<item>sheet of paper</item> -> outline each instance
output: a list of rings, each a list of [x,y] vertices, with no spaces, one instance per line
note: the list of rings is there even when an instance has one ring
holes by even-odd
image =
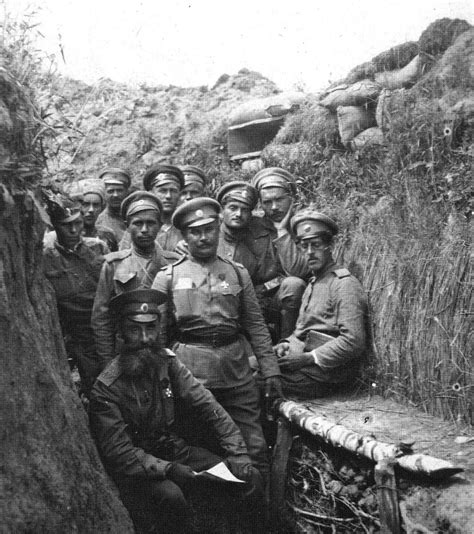
[[[224,462],[221,462],[207,470],[195,474],[201,476],[210,475],[216,477],[225,481],[237,483],[245,483],[245,481],[239,479],[234,476],[228,468]]]

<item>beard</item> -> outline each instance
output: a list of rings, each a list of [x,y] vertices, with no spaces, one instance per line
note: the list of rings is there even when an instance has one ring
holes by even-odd
[[[125,375],[133,378],[137,378],[148,374],[152,374],[158,367],[160,363],[160,359],[159,352],[161,347],[159,343],[156,342],[145,347],[135,344],[129,344],[125,343],[122,348],[119,360],[120,368]]]

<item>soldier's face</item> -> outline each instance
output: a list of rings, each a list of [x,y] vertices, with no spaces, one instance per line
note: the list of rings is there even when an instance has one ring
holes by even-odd
[[[204,188],[197,183],[191,183],[183,189],[180,195],[180,202],[184,202],[204,195]]]
[[[148,249],[154,246],[154,242],[161,226],[157,212],[152,210],[144,210],[133,215],[129,218],[128,227],[133,244],[141,249]]]
[[[262,189],[260,192],[260,200],[262,208],[266,216],[274,222],[281,222],[284,218],[291,206],[292,202],[292,197],[285,189],[278,187]]]
[[[216,256],[219,239],[219,221],[215,221],[211,223],[196,227],[188,227],[183,232],[183,236],[188,246],[189,253],[194,257],[200,259],[209,259]]]
[[[332,261],[332,245],[320,237],[315,237],[309,239],[301,240],[300,247],[304,252],[310,269],[315,273],[323,271],[328,264]]]
[[[105,191],[106,201],[107,205],[112,208],[117,210],[120,209],[121,203],[127,195],[128,189],[123,185],[115,184],[106,185]]]
[[[245,204],[241,202],[235,201],[228,201],[223,208],[222,213],[224,224],[228,227],[234,229],[241,229],[247,227],[249,223],[251,215],[251,211],[249,207]]]
[[[83,220],[81,216],[73,221],[62,223],[58,223],[54,226],[59,244],[68,249],[73,249],[77,245],[80,240],[81,233],[83,228]]]
[[[144,323],[140,322],[136,322],[126,317],[121,324],[121,335],[126,346],[131,349],[136,349],[136,350],[154,347],[158,341],[159,329],[159,320]]]
[[[174,183],[166,183],[166,184],[154,186],[152,189],[152,193],[158,197],[162,203],[163,209],[163,213],[168,216],[172,215],[176,208],[180,197],[180,190],[178,186]]]
[[[85,226],[90,227],[94,226],[98,216],[102,212],[103,208],[102,200],[100,196],[94,193],[87,193],[83,198],[81,205],[81,210],[83,217]]]

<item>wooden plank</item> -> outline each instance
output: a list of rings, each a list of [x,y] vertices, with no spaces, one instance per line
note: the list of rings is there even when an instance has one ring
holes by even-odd
[[[374,476],[376,484],[377,499],[379,507],[379,512],[381,527],[381,534],[401,534],[400,518],[400,514],[394,467],[395,459],[391,458],[381,459],[376,465],[374,472]]]
[[[276,525],[280,524],[284,508],[285,488],[287,476],[287,470],[289,454],[293,440],[290,421],[280,416],[277,422],[277,432],[276,443],[274,448],[270,478],[270,496],[269,500],[270,518],[270,522]]]

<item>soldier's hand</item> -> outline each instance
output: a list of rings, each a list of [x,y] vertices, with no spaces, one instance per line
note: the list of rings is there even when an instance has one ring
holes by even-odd
[[[294,202],[292,202],[287,212],[282,220],[278,223],[274,223],[275,228],[277,229],[277,233],[279,237],[283,235],[288,233],[288,230],[289,222],[293,214]]]
[[[314,358],[310,352],[304,352],[300,353],[292,353],[291,355],[287,355],[277,360],[281,370],[286,371],[295,371],[303,367],[309,366],[314,364]]]
[[[281,342],[274,347],[274,351],[277,357],[277,358],[281,358],[287,354],[289,350],[289,346],[290,346],[288,342]]]
[[[234,476],[242,480],[246,481],[249,475],[249,470],[252,466],[250,456],[243,454],[241,455],[230,456],[225,459],[225,463]]]
[[[264,391],[265,397],[267,397],[273,401],[276,399],[284,397],[283,396],[281,381],[280,376],[271,376],[273,377],[266,378],[264,384]]]
[[[184,240],[180,240],[177,244],[175,248],[175,252],[184,256],[187,256],[189,251],[188,248],[187,242]]]
[[[174,482],[181,487],[185,487],[189,482],[193,481],[197,477],[193,471],[189,466],[174,462],[168,469],[166,473],[166,478]]]

